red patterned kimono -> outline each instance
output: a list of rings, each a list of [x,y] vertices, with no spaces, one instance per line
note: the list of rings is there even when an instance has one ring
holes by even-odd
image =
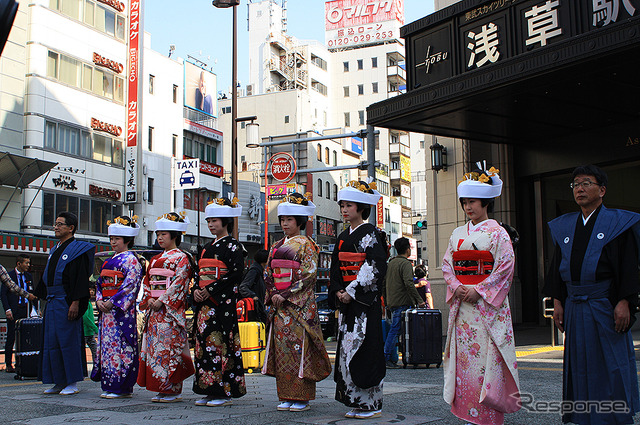
[[[152,258],[143,282],[144,293],[140,308],[146,311],[142,346],[140,356],[140,367],[137,382],[141,387],[145,387],[150,391],[166,394],[181,394],[183,381],[194,373],[194,366],[190,355],[185,324],[186,299],[192,274],[191,268],[187,255],[177,248],[160,254]],[[157,312],[148,307],[148,302],[157,296],[164,304]],[[166,290],[161,289],[166,283]]]
[[[331,364],[323,340],[315,299],[315,286],[317,269],[318,247],[313,241],[305,236],[295,236],[277,242],[272,249],[267,263],[265,284],[267,289],[266,304],[272,306],[269,318],[271,324],[263,373],[276,378],[278,396],[282,400],[295,400],[306,401],[315,399],[316,383],[327,377],[331,372]],[[282,296],[287,300],[278,308],[274,307],[271,299],[276,293]]]

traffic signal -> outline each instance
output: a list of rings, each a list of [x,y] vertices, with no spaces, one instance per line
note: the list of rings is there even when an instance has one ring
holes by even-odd
[[[419,230],[426,229],[427,227],[427,221],[425,220],[420,221],[416,222],[416,226]]]

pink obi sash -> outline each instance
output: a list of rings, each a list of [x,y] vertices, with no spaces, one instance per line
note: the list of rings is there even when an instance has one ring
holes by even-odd
[[[300,266],[300,262],[292,260],[282,259],[272,259],[271,261],[272,275],[276,289],[279,290],[284,290],[289,288],[292,283],[294,270],[299,270]]]
[[[175,271],[163,268],[151,268],[149,271],[149,281],[151,289],[151,297],[157,298],[163,295],[166,291],[171,281],[171,277],[175,276]]]
[[[107,269],[103,269],[100,273],[101,281],[101,287],[103,299],[108,299],[116,294],[122,284],[122,280],[124,279],[124,274],[119,271]]]

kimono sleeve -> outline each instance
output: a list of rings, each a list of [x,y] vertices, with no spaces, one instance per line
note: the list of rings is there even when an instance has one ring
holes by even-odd
[[[507,232],[501,227],[496,227],[491,235],[491,252],[494,258],[494,262],[493,269],[490,275],[480,283],[475,286],[475,289],[485,301],[496,309],[501,306],[508,294],[514,273],[515,259],[514,253],[510,238]]]
[[[567,296],[567,290],[566,285],[562,278],[560,273],[561,253],[560,247],[555,243],[552,259],[545,276],[545,283],[542,291],[545,295],[558,300],[563,304]]]
[[[453,251],[453,234],[450,238],[449,243],[443,258],[442,269],[443,275],[445,280],[447,284],[446,302],[450,304],[453,300],[453,296],[458,287],[462,285],[456,277],[453,266],[453,259],[452,255]]]

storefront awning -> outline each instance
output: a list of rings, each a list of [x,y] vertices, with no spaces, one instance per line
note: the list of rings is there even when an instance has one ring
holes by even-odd
[[[640,118],[640,16],[621,19],[613,25],[595,29],[586,29],[581,33],[532,51],[512,52],[508,58],[466,72],[465,67],[469,56],[465,57],[468,34],[461,23],[465,21],[465,12],[458,9],[452,21],[432,23],[443,15],[434,14],[403,28],[407,42],[409,92],[367,107],[368,125],[486,142],[518,144],[535,143],[550,143],[569,137],[575,138],[608,128],[637,124]],[[441,70],[443,66],[459,67],[446,77],[429,84],[419,84],[418,80]],[[442,47],[434,47],[442,33],[449,37],[450,52]],[[429,53],[448,53],[447,59],[437,58],[428,62]],[[476,25],[490,25],[490,16]],[[427,75],[424,70],[427,62],[431,67]],[[422,33],[417,29],[421,25],[425,29]],[[456,60],[456,45],[459,54]]]
[[[57,165],[57,163],[34,158],[30,158],[16,154],[6,153],[0,153],[0,185],[20,188],[22,189],[28,187],[28,185]]]

